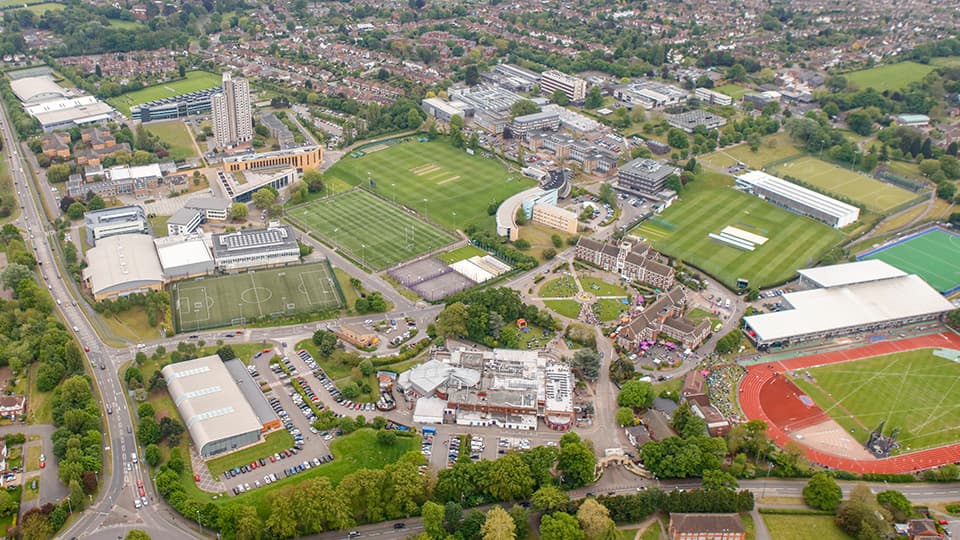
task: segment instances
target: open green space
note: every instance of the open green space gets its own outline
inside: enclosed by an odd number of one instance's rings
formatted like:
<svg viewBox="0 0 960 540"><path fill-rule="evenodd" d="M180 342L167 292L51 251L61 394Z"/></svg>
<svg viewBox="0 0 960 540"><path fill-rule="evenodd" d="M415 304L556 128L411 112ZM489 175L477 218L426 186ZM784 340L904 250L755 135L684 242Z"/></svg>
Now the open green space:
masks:
<svg viewBox="0 0 960 540"><path fill-rule="evenodd" d="M893 64L888 64L851 72L844 74L848 81L861 89L872 88L880 92L888 90L899 90L907 87L910 83L920 81L936 67L909 61Z"/></svg>
<svg viewBox="0 0 960 540"><path fill-rule="evenodd" d="M42 392L36 389L36 377L39 366L38 362L29 367L29 381L27 385L28 396L27 397L27 422L30 424L48 424L52 423L52 392Z"/></svg>
<svg viewBox="0 0 960 540"><path fill-rule="evenodd" d="M144 28L145 26L135 21L129 21L114 19L109 19L109 26L115 28L123 29L127 30Z"/></svg>
<svg viewBox="0 0 960 540"><path fill-rule="evenodd" d="M245 272L238 274L201 278L177 283L173 287L171 302L176 325L179 331L185 332L222 326L237 325L245 322L300 313L318 313L331 312L345 306L330 265L321 263Z"/></svg>
<svg viewBox="0 0 960 540"><path fill-rule="evenodd" d="M489 228L494 227L494 218L487 213L488 206L535 185L535 181L516 173L511 173L497 160L476 155L472 156L451 146L444 138L430 142L409 142L391 145L358 158L346 158L339 161L324 174L326 179L339 179L351 185L363 184L390 200L394 200L449 229L462 229L472 224ZM368 182L368 178L374 182L372 187Z"/></svg>
<svg viewBox="0 0 960 540"><path fill-rule="evenodd" d="M476 256L484 256L488 254L482 249L473 245L467 245L439 255L438 258L447 264L450 264Z"/></svg>
<svg viewBox="0 0 960 540"><path fill-rule="evenodd" d="M581 304L574 300L544 300L544 304L550 309L560 315L572 319L576 319L578 316L581 308Z"/></svg>
<svg viewBox="0 0 960 540"><path fill-rule="evenodd" d="M794 382L802 389L828 414L862 442L867 439L869 432L885 421L885 434L896 428L900 430L898 438L904 452L935 447L960 441L960 393L955 392L955 385L960 376L960 364L934 355L932 349L924 349L811 368L794 378ZM805 376L808 371L812 379Z"/></svg>
<svg viewBox="0 0 960 540"><path fill-rule="evenodd" d="M217 458L207 461L207 466L214 477L218 477L226 470L246 465L260 458L267 458L275 453L292 447L294 442L291 433L285 429L268 434L263 442Z"/></svg>
<svg viewBox="0 0 960 540"><path fill-rule="evenodd" d="M930 61L932 65L940 67L955 67L960 66L960 56L950 56L948 57L942 57L932 58Z"/></svg>
<svg viewBox="0 0 960 540"><path fill-rule="evenodd" d="M598 299L597 303L599 307L597 314L598 319L603 322L611 321L617 319L622 312L627 309L627 305L622 303L621 299L609 298Z"/></svg>
<svg viewBox="0 0 960 540"><path fill-rule="evenodd" d="M597 296L627 296L628 292L623 288L617 285L611 284L601 279L587 276L580 276L579 280L584 291Z"/></svg>
<svg viewBox="0 0 960 540"><path fill-rule="evenodd" d="M532 325L528 325L527 329L519 331L519 340L518 349L522 349L535 348L545 346L552 337L550 332L548 336L544 336L544 330L540 327Z"/></svg>
<svg viewBox="0 0 960 540"><path fill-rule="evenodd" d="M747 278L752 286L760 288L783 282L795 275L797 269L812 266L822 254L842 240L842 233L814 220L794 214L758 198L730 188L730 177L713 173L704 173L686 187L679 200L657 217L643 223L631 232L645 238L663 253L677 258L711 275L733 289L738 278ZM718 233L728 225L767 237L768 241L750 253L710 239L708 233Z"/></svg>
<svg viewBox="0 0 960 540"><path fill-rule="evenodd" d="M561 278L550 280L541 285L539 291L539 296L546 298L567 298L572 297L577 294L579 290L577 284L572 276L563 276Z"/></svg>
<svg viewBox="0 0 960 540"><path fill-rule="evenodd" d="M145 127L148 131L159 138L163 142L169 144L170 159L177 161L183 161L189 158L197 157L197 153L193 144L191 135L186 125L182 122L178 120L169 122L151 123Z"/></svg>
<svg viewBox="0 0 960 540"><path fill-rule="evenodd" d="M711 321L711 325L714 326L718 323L721 322L719 317L700 308L692 308L685 314L687 318L696 323L704 319L707 319Z"/></svg>
<svg viewBox="0 0 960 540"><path fill-rule="evenodd" d="M882 260L910 274L917 274L940 292L946 292L960 284L960 236L942 229L933 229L921 235L898 243L871 254L863 258Z"/></svg>
<svg viewBox="0 0 960 540"><path fill-rule="evenodd" d="M828 192L842 196L862 204L870 210L881 213L886 212L917 197L917 194L896 186L818 159L812 156L803 156L775 166L771 171L780 177L791 176Z"/></svg>
<svg viewBox="0 0 960 540"><path fill-rule="evenodd" d="M217 87L221 84L221 75L203 71L191 71L182 79L158 84L108 99L108 103L125 115L129 116L131 106L138 105L152 101L201 90Z"/></svg>
<svg viewBox="0 0 960 540"><path fill-rule="evenodd" d="M753 152L748 143L742 143L738 145L716 151L705 155L699 160L716 167L727 168L741 162L754 169L761 169L772 163L798 156L802 154L802 150L794 145L788 134L783 132L763 137L761 144L757 151Z"/></svg>
<svg viewBox="0 0 960 540"><path fill-rule="evenodd" d="M349 311L354 309L356 302L360 297L357 291L350 283L351 276L346 272L340 268L334 267L334 273L337 280L343 293L344 297L345 308Z"/></svg>
<svg viewBox="0 0 960 540"><path fill-rule="evenodd" d="M0 0L0 9L7 8L18 8L26 5L43 3L42 0Z"/></svg>
<svg viewBox="0 0 960 540"><path fill-rule="evenodd" d="M772 538L779 540L807 540L811 539L824 540L852 540L849 536L836 526L833 516L762 514L763 520Z"/></svg>
<svg viewBox="0 0 960 540"><path fill-rule="evenodd" d="M349 253L355 260L368 267L380 270L449 244L456 240L452 234L409 214L403 208L362 189L356 189L330 197L316 200L290 209L287 214L289 219L296 221Z"/></svg>
<svg viewBox="0 0 960 540"><path fill-rule="evenodd" d="M381 469L387 465L395 462L406 453L417 449L420 443L420 437L397 437L396 443L391 446L384 446L376 443L376 431L371 429L363 429L331 441L330 446L334 461L315 467L291 477L282 479L271 485L270 489L259 489L228 499L233 502L255 506L264 518L269 512L269 499L278 489L288 485L296 485L308 479L318 477L328 477L333 485L337 485L342 478L360 469Z"/></svg>
<svg viewBox="0 0 960 540"><path fill-rule="evenodd" d="M65 4L49 2L45 3L30 5L24 8L34 13L35 15L40 16L47 12L53 12L60 11L65 9Z"/></svg>
<svg viewBox="0 0 960 540"><path fill-rule="evenodd" d="M714 87L713 90L727 95L731 97L735 101L739 101L748 90L744 87L739 85L733 84L726 84L720 86Z"/></svg>
<svg viewBox="0 0 960 540"><path fill-rule="evenodd" d="M39 464L39 457L42 452L42 446L38 444L33 444L26 447L23 466L24 472L28 472L38 470L40 469Z"/></svg>
<svg viewBox="0 0 960 540"><path fill-rule="evenodd" d="M143 342L161 339L159 328L149 325L147 313L143 306L133 306L122 312L115 314L103 316L103 321L113 334L117 336L128 340L132 342Z"/></svg>
<svg viewBox="0 0 960 540"><path fill-rule="evenodd" d="M167 223L170 217L171 216L161 216L155 215L151 217L148 217L148 221L155 237L164 237L168 235Z"/></svg>

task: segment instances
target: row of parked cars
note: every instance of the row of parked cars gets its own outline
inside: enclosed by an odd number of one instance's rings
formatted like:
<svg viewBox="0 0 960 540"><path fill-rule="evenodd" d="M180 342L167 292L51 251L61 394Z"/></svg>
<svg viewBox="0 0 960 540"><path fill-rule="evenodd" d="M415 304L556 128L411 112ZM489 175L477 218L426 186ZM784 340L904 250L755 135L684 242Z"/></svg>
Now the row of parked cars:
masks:
<svg viewBox="0 0 960 540"><path fill-rule="evenodd" d="M422 445L421 450L424 456L429 457L432 453L432 448L434 440L434 436L432 434L428 434L424 433Z"/></svg>
<svg viewBox="0 0 960 540"><path fill-rule="evenodd" d="M312 368L315 376L320 383L337 402L339 404L349 409L360 411L372 411L377 408L374 403L354 402L343 397L339 389L333 381L325 373L321 367ZM298 354L308 366L315 366L317 365L310 354L306 351L298 351Z"/></svg>

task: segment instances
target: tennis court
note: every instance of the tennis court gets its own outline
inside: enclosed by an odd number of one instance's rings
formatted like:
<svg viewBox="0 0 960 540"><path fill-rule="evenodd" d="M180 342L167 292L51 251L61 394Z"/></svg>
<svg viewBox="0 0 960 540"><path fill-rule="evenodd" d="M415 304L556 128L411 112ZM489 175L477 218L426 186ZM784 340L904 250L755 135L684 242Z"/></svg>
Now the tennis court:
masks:
<svg viewBox="0 0 960 540"><path fill-rule="evenodd" d="M908 273L919 275L933 287L942 293L949 294L960 289L960 236L937 226L858 256L858 260L869 259L880 259Z"/></svg>
<svg viewBox="0 0 960 540"><path fill-rule="evenodd" d="M173 286L173 310L179 332L249 323L254 321L306 313L327 312L342 308L345 304L341 289L328 262L265 270L249 271L244 273L204 278L178 283Z"/></svg>

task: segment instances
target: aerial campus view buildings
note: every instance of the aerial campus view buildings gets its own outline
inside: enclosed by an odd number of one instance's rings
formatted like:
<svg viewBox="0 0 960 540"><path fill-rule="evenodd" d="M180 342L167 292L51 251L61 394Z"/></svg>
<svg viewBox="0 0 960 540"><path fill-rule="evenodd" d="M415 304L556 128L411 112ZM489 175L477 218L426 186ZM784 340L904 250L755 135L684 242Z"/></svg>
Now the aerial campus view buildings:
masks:
<svg viewBox="0 0 960 540"><path fill-rule="evenodd" d="M851 419L835 415L845 399L815 392L814 357L834 353L859 362L865 345L894 354L933 351L921 359L890 359L946 373L957 342L946 324L956 309L958 237L939 205L952 181L949 141L956 129L937 109L912 110L915 100L833 114L821 94L859 91L814 55L803 69L745 68L731 52L724 69L683 58L678 44L662 51L666 68L613 76L611 66L577 72L528 48L532 41L560 59L577 55L563 25L515 34L510 14L495 5L477 8L499 12L484 23L517 39L501 49L460 37L458 29L426 31L419 20L343 24L347 42L298 39L303 59L320 43L352 70L334 75L333 63L292 70L291 55L259 56L266 43L236 38L247 22L223 30L203 68L217 67L207 89L189 85L186 57L179 76L140 90L83 84L83 58L8 73L10 91L36 130L28 137L39 199L65 224L57 239L28 232L35 254L69 242L80 293L105 311L69 321L99 355L113 334L131 330L127 299L168 302L159 334L94 366L154 370L147 401L161 395L190 437L197 496L240 501L247 491L280 489L269 485L339 457L337 429L317 429L320 417L382 414L388 427L423 434L421 475L456 467L455 446L469 440L472 461L557 442L569 430L590 436L603 467L623 465L644 486L655 461L644 459L643 441L660 442L684 431L670 421L678 405L703 421L706 435L721 438L751 420L767 421L769 437L783 447L798 441L814 468L845 463L854 471L912 472L953 462L951 425L942 426L944 451L907 467L910 449L909 421L894 417L865 437L855 429L831 442L772 410L793 395L827 433L846 432ZM732 539L747 536L739 516L673 513L668 530L677 539L726 531ZM676 398L621 412L618 385L636 382ZM261 481L236 483L230 462L248 457L268 469ZM522 310L505 318L488 302L503 287L521 299ZM290 437L292 453L312 453L302 466L280 468L281 452L265 452ZM389 55L416 44L435 44L439 53L394 61ZM281 49L300 26L269 23L267 30ZM146 514L143 483L129 482L138 512ZM96 61L97 78L123 66L104 56ZM617 27L632 28L637 8L616 13ZM434 438L443 435L451 455L433 458ZM139 358L152 341L176 352ZM486 456L482 437L498 437L502 451ZM373 37L392 36L394 46L368 50ZM830 135L845 123L864 140ZM191 345L234 339L235 350ZM801 234L837 239L830 245L797 240ZM877 414L849 405L854 422ZM463 73L459 62L493 59ZM580 45L597 52L615 49L599 42ZM456 76L435 86L444 65ZM780 274L754 272L764 266L783 266ZM596 375L582 362L596 352ZM468 16L459 24L485 31ZM939 64L928 72L950 77ZM766 25L788 23L771 15Z"/></svg>

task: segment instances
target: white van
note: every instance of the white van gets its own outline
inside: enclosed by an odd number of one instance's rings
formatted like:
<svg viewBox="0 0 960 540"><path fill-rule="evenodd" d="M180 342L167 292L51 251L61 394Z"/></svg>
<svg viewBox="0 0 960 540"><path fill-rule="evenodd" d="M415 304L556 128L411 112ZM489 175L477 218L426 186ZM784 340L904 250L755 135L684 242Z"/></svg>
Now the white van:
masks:
<svg viewBox="0 0 960 540"><path fill-rule="evenodd" d="M131 453L131 460L134 464L138 463L138 458L136 453Z"/></svg>

